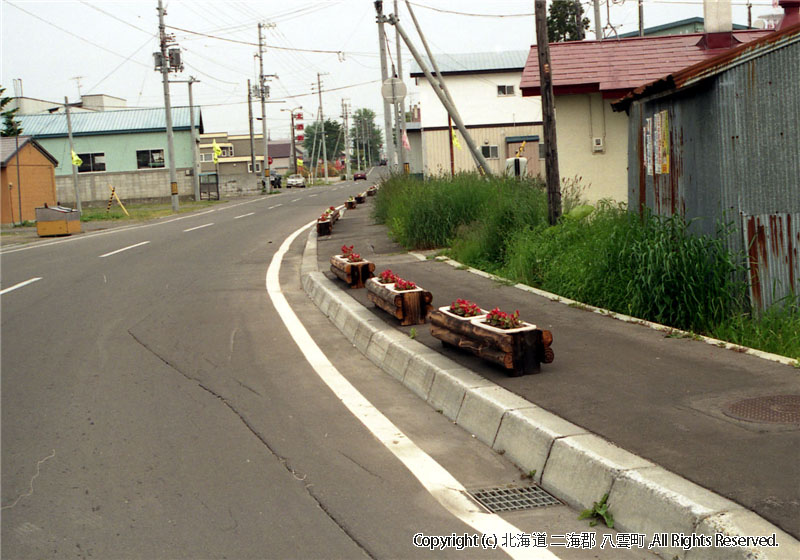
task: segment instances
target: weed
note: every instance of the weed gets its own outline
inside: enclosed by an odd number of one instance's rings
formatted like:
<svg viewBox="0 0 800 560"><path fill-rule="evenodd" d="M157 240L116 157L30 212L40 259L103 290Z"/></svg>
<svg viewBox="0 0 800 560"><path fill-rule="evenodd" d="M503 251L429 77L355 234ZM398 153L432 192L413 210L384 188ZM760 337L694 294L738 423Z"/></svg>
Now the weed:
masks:
<svg viewBox="0 0 800 560"><path fill-rule="evenodd" d="M415 327L413 327L410 329L409 336L412 340L417 338L417 331Z"/></svg>
<svg viewBox="0 0 800 560"><path fill-rule="evenodd" d="M599 502L594 502L593 507L582 511L578 518L579 520L591 518L589 525L592 527L596 526L599 520L602 519L608 528L614 528L614 518L609 510L608 497L608 493L605 493Z"/></svg>

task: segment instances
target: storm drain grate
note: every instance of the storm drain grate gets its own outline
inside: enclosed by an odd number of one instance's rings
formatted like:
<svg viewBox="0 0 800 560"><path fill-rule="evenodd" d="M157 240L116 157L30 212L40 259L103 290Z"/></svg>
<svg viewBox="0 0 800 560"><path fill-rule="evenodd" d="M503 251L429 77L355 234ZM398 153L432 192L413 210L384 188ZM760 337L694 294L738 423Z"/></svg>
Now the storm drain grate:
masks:
<svg viewBox="0 0 800 560"><path fill-rule="evenodd" d="M754 422L773 423L800 424L800 395L774 395L770 396L745 399L729 404L723 408L723 413L736 419Z"/></svg>
<svg viewBox="0 0 800 560"><path fill-rule="evenodd" d="M493 513L529 509L562 504L559 500L537 486L526 486L524 487L499 487L469 491L471 496Z"/></svg>

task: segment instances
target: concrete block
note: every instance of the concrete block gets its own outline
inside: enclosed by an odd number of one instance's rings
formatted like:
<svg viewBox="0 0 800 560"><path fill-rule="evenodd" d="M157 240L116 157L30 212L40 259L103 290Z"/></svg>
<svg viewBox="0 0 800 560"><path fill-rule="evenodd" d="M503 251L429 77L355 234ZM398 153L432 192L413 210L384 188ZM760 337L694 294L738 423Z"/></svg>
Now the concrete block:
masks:
<svg viewBox="0 0 800 560"><path fill-rule="evenodd" d="M352 342L362 354L366 354L367 349L373 336L382 329L385 328L385 324L379 320L374 318L366 319L357 316L358 324Z"/></svg>
<svg viewBox="0 0 800 560"><path fill-rule="evenodd" d="M794 560L800 557L800 542L790 535L779 529L753 512L741 508L737 510L716 514L701 521L694 533L713 536L717 533L720 537L729 536L774 537L778 547L774 549L769 542L764 543L768 546L738 546L731 548L721 546L710 548L693 548L687 551L685 556L686 560L717 560L763 558L771 560Z"/></svg>
<svg viewBox="0 0 800 560"><path fill-rule="evenodd" d="M490 446L494 443L502 418L507 411L529 408L533 405L526 400L501 387L494 386L474 389L466 392L464 399L457 416L456 421L460 426L476 436L479 440Z"/></svg>
<svg viewBox="0 0 800 560"><path fill-rule="evenodd" d="M488 387L496 387L493 383L463 367L457 367L452 369L438 371L434 379L427 400L432 407L451 420L456 420L467 390L471 388Z"/></svg>
<svg viewBox="0 0 800 560"><path fill-rule="evenodd" d="M393 344L398 344L402 342L406 339L405 335L393 329L385 328L373 334L365 354L367 358L379 367L383 364L385 358L389 347Z"/></svg>
<svg viewBox="0 0 800 560"><path fill-rule="evenodd" d="M532 404L531 407L507 412L503 417L493 446L495 450L504 452L506 457L527 473L536 471L535 480L540 481L553 443L557 438L589 433L582 428Z"/></svg>
<svg viewBox="0 0 800 560"><path fill-rule="evenodd" d="M652 468L620 472L611 490L609 501L611 511L620 530L647 534L651 536L655 533L682 533L691 535L702 519L724 512L741 510L740 506L660 467L653 465ZM652 548L661 556L667 558L683 558L685 551L680 547L661 546Z"/></svg>
<svg viewBox="0 0 800 560"><path fill-rule="evenodd" d="M413 352L408 349L406 345L400 343L389 345L383 363L380 365L383 370L402 382L406 373L407 368L410 361L413 356Z"/></svg>
<svg viewBox="0 0 800 560"><path fill-rule="evenodd" d="M412 353L403 381L404 385L421 398L427 400L435 375L440 371L458 366L451 361L436 352L417 342L408 339L404 342Z"/></svg>
<svg viewBox="0 0 800 560"><path fill-rule="evenodd" d="M585 434L555 439L541 476L541 486L578 509L591 508L594 501L599 501L603 495L611 491L614 480L625 470L653 467L653 464L592 434Z"/></svg>

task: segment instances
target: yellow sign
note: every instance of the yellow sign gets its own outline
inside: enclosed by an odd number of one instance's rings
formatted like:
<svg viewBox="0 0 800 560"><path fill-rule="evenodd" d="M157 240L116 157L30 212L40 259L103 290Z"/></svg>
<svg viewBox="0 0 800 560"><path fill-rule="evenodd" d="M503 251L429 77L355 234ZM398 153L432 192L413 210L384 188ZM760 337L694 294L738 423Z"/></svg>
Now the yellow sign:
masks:
<svg viewBox="0 0 800 560"><path fill-rule="evenodd" d="M72 166L73 165L77 167L78 167L82 165L82 159L73 151L71 151Z"/></svg>
<svg viewBox="0 0 800 560"><path fill-rule="evenodd" d="M452 143L457 149L461 150L462 148L458 139L456 135L456 132L454 128L452 131Z"/></svg>
<svg viewBox="0 0 800 560"><path fill-rule="evenodd" d="M214 139L212 144L213 154L213 163L217 164L219 160L219 157L222 153L222 149L217 145L216 140L217 139Z"/></svg>

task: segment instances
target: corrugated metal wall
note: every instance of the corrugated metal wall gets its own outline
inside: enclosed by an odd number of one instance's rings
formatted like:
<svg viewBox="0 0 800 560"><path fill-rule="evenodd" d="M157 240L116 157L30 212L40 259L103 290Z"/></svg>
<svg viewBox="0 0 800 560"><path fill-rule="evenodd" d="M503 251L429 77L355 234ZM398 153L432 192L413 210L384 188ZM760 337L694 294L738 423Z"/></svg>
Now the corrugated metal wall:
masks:
<svg viewBox="0 0 800 560"><path fill-rule="evenodd" d="M629 152L629 204L631 209L646 207L661 215L680 214L695 221L691 226L696 233L715 235L719 221L734 225L728 240L731 250L751 254L750 261L759 271L761 281L752 300L758 309L792 292L798 295L797 237L800 208L800 42L794 42L727 69L700 83L671 94L634 102L630 107ZM766 232L762 242L746 232L750 223ZM758 262L753 263L753 243L757 243ZM764 278L769 278L769 295L765 289Z"/></svg>

